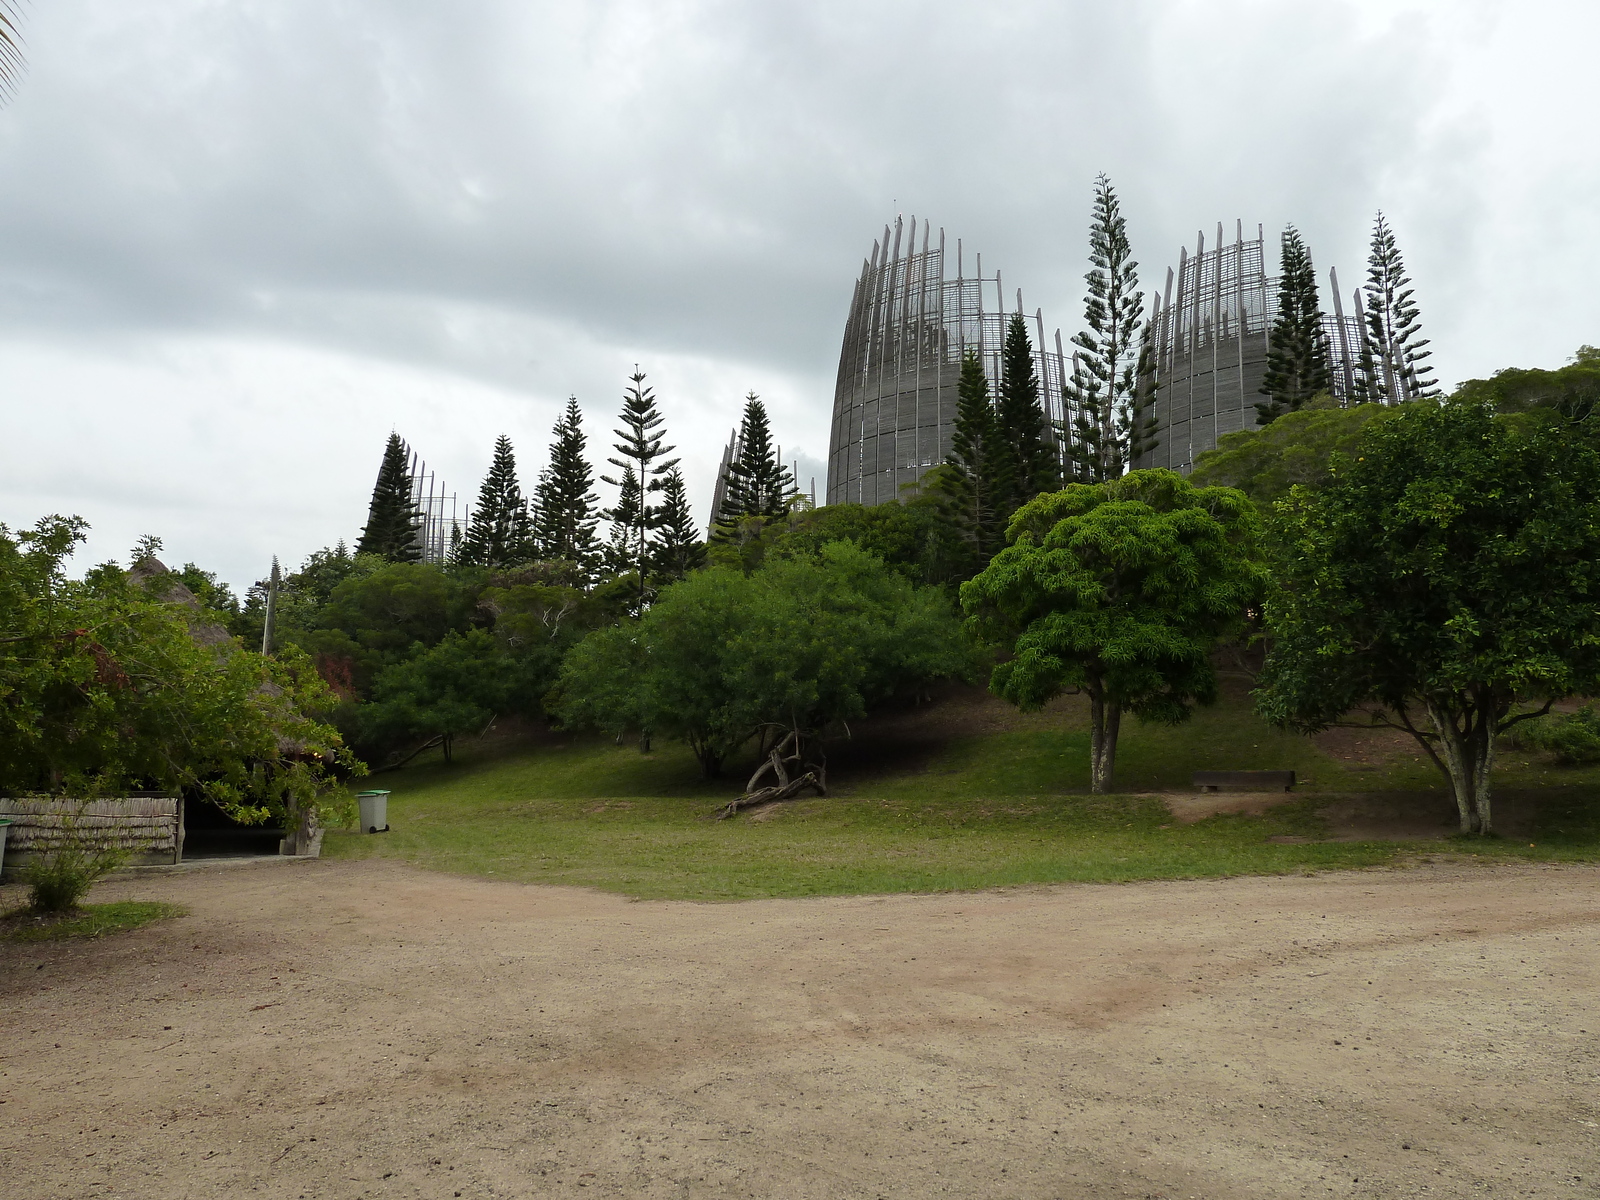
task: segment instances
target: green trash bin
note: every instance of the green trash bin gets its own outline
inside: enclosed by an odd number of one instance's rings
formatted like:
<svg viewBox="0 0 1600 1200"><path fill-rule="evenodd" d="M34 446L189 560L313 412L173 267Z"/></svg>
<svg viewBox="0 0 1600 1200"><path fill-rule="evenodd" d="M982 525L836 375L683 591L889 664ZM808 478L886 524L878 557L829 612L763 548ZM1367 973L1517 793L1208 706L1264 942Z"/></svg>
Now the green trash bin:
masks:
<svg viewBox="0 0 1600 1200"><path fill-rule="evenodd" d="M0 882L4 882L4 866L6 838L8 827L13 823L11 819L0 818Z"/></svg>
<svg viewBox="0 0 1600 1200"><path fill-rule="evenodd" d="M357 796L360 819L360 831L369 834L389 831L386 810L389 791L383 790L362 791Z"/></svg>

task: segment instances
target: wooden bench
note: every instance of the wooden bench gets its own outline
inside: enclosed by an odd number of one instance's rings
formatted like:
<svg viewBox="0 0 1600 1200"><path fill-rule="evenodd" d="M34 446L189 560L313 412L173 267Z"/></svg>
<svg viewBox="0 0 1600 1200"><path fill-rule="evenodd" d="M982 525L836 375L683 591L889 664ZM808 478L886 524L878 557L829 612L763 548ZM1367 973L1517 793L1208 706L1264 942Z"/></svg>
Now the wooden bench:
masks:
<svg viewBox="0 0 1600 1200"><path fill-rule="evenodd" d="M1295 783L1295 772L1291 771L1195 771L1192 776L1192 784L1204 792L1215 792L1221 790L1248 790L1291 791Z"/></svg>

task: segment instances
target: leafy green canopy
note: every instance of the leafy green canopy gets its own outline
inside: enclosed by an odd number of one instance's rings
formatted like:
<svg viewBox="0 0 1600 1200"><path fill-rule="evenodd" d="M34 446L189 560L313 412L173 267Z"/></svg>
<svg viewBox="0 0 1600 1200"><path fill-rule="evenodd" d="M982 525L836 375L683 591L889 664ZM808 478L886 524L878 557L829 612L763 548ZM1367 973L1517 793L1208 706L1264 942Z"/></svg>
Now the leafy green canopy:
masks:
<svg viewBox="0 0 1600 1200"><path fill-rule="evenodd" d="M1275 640L1258 693L1261 714L1281 726L1304 730L1324 729L1360 706L1373 704L1420 740L1451 782L1466 833L1490 830L1489 785L1496 736L1520 719L1512 710L1517 700L1592 694L1600 683L1600 451L1563 421L1546 414L1496 415L1486 403L1410 404L1365 430L1354 457L1336 456L1331 479L1319 490L1297 489L1277 507L1278 540L1288 548L1266 616Z"/></svg>
<svg viewBox="0 0 1600 1200"><path fill-rule="evenodd" d="M360 719L365 737L377 742L419 735L440 738L446 763L452 761L453 740L459 734L481 730L496 716L512 712L536 712L540 695L554 681L553 657L536 652L546 645L535 646L533 653L511 654L490 632L475 628L464 633L452 632L434 647L417 646L413 655L383 672L375 683L373 703L363 706Z"/></svg>
<svg viewBox="0 0 1600 1200"><path fill-rule="evenodd" d="M1500 413L1544 409L1553 411L1572 421L1587 421L1600 411L1600 351L1590 345L1579 348L1573 363L1553 370L1511 368L1499 371L1489 380L1467 380L1458 388L1457 397L1491 403Z"/></svg>
<svg viewBox="0 0 1600 1200"><path fill-rule="evenodd" d="M630 727L690 744L708 776L717 775L725 758L761 730L777 726L811 737L864 714L871 706L936 678L968 674L973 653L941 593L913 585L857 546L841 543L824 546L818 557L773 561L749 575L727 568L710 568L664 590L642 618L596 632L573 649L564 663L552 706L563 723L619 732Z"/></svg>
<svg viewBox="0 0 1600 1200"><path fill-rule="evenodd" d="M605 617L600 599L573 586L575 569L570 563L544 564L493 576L476 603L477 616L493 628L449 629L437 643L414 643L407 656L381 670L372 684L372 702L360 706L352 718L363 748L379 753L415 747L415 738L439 739L448 763L456 735L485 728L497 715L539 716L543 697L555 681L565 652Z"/></svg>
<svg viewBox="0 0 1600 1200"><path fill-rule="evenodd" d="M295 607L296 624L280 623L281 640L299 645L322 661L340 664L358 693L365 695L377 673L410 655L416 645L434 646L451 632L462 632L485 621L477 605L489 572L417 563L387 563L374 570L353 573L334 587L322 605Z"/></svg>
<svg viewBox="0 0 1600 1200"><path fill-rule="evenodd" d="M243 820L257 820L315 809L335 814L340 804L327 785L342 745L336 731L305 714L329 707L333 698L303 655L292 651L271 659L241 649L196 607L163 598L177 580L151 561L141 564L149 589L109 563L80 580L67 579L63 564L87 529L81 519L53 516L18 534L0 526L0 791L93 796L139 788L180 789L211 800Z"/></svg>
<svg viewBox="0 0 1600 1200"><path fill-rule="evenodd" d="M1395 410L1368 404L1342 409L1332 397L1324 395L1309 402L1300 410L1284 414L1263 428L1223 434L1218 448L1198 455L1189 480L1198 486L1226 486L1241 490L1266 511L1274 501L1284 498L1295 484L1318 486L1329 478L1334 454L1351 452L1370 422L1385 420Z"/></svg>
<svg viewBox="0 0 1600 1200"><path fill-rule="evenodd" d="M1093 705L1093 785L1098 792L1110 787L1119 716L1125 708L1144 720L1175 723L1188 719L1193 703L1212 703L1217 693L1210 653L1219 640L1239 632L1265 584L1264 573L1255 556L1259 522L1252 505L1238 490L1220 488L1197 489L1171 470L1140 470L1104 485L1075 484L1023 506L1008 529L1012 543L960 591L973 633L1010 653L992 672L991 689L1024 709L1037 709L1062 692L1087 692Z"/></svg>
<svg viewBox="0 0 1600 1200"><path fill-rule="evenodd" d="M751 572L769 558L816 558L829 543L849 541L883 560L890 568L914 583L944 585L970 578L988 557L970 540L959 509L952 499L957 487L952 466L943 463L926 473L916 489L906 489L906 498L877 505L835 504L816 509L794 510L782 521L765 524L758 533L735 546L728 543L712 546L713 564L735 566Z"/></svg>

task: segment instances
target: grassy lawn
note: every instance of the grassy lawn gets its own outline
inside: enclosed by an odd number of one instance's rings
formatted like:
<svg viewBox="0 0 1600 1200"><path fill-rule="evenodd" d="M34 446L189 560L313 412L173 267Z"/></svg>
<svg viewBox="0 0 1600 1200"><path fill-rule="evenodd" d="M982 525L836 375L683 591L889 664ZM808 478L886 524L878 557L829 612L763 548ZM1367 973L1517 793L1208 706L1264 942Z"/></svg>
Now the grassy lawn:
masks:
<svg viewBox="0 0 1600 1200"><path fill-rule="evenodd" d="M40 915L26 909L11 913L0 919L0 941L27 942L93 937L134 929L154 921L185 915L186 911L180 906L158 902L123 901L103 904L90 904L60 915Z"/></svg>
<svg viewBox="0 0 1600 1200"><path fill-rule="evenodd" d="M1063 881L1116 881L1304 871L1377 865L1422 852L1547 859L1600 857L1600 771L1553 771L1539 762L1508 761L1498 783L1550 794L1532 847L1522 840L1280 842L1272 838L1316 839L1326 832L1316 811L1332 792L1441 789L1431 767L1406 754L1355 765L1305 739L1270 731L1234 701L1173 729L1126 724L1119 756L1119 786L1130 792L1188 789L1188 772L1202 767L1293 768L1312 781L1306 795L1260 816L1229 815L1178 825L1158 798L1140 794L1085 796L1088 746L1081 715L1069 706L1009 720L1009 728L939 739L932 750L902 762L859 759L854 770L834 768L834 795L779 806L756 818L711 819L718 805L738 792L742 771L708 784L685 749L661 744L649 755L600 740L573 738L531 748L459 749L455 766L433 763L379 776L371 784L391 790L388 834L328 833L323 851L333 857L394 857L431 868L500 879L596 887L638 897L707 900L966 889Z"/></svg>

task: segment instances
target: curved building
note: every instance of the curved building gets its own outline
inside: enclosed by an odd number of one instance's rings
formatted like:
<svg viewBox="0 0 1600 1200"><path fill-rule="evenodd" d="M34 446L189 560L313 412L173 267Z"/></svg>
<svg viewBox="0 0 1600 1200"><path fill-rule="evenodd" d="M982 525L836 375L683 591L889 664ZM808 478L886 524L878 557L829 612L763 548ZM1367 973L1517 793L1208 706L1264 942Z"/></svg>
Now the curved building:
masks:
<svg viewBox="0 0 1600 1200"><path fill-rule="evenodd" d="M1218 223L1216 241L1208 251L1204 233L1199 233L1194 255L1181 247L1176 274L1169 268L1163 292L1156 296L1150 317L1152 348L1149 371L1143 379L1158 424L1156 448L1140 457L1135 467L1167 467L1188 473L1197 454L1215 448L1221 435L1257 426L1256 404L1262 402L1269 334L1278 312L1278 279L1266 276L1264 239L1259 225L1256 239L1245 241L1240 221L1232 244L1224 244L1223 226ZM1330 270L1334 311L1322 318L1335 396L1345 401L1357 392L1361 378L1362 333L1359 291L1354 314L1344 315L1336 275Z"/></svg>
<svg viewBox="0 0 1600 1200"><path fill-rule="evenodd" d="M1008 310L999 271L985 278L979 255L969 276L957 241L954 278L947 277L945 234L931 245L928 222L922 224L920 250L914 217L908 227L898 219L874 245L855 287L843 338L830 435L826 503L880 504L895 499L950 453L962 359L969 348L978 352L993 392L1000 378L1001 350L1007 321L1023 309L1020 289ZM1036 310L1029 322L1047 427L1053 433L1064 420L1063 383L1070 378L1058 330L1051 350L1045 350L1042 313Z"/></svg>

